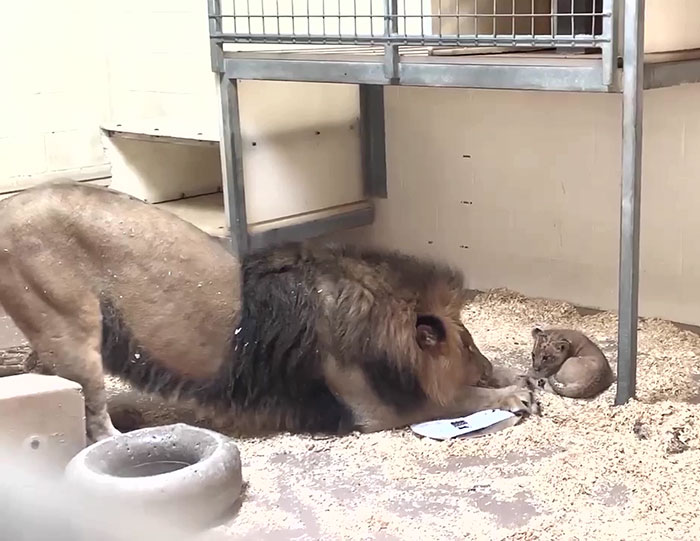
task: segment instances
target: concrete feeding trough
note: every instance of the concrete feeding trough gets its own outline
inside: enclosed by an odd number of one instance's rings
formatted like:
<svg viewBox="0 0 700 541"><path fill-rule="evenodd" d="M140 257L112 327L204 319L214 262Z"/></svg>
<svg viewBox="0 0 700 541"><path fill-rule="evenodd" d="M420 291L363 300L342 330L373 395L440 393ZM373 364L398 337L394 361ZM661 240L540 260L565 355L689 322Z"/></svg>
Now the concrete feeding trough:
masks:
<svg viewBox="0 0 700 541"><path fill-rule="evenodd" d="M179 423L171 425L141 429L102 440L84 449L71 460L65 471L66 481L74 488L86 495L111 503L132 507L140 512L161 514L165 518L193 527L204 527L231 514L241 494L242 482L240 454L233 440L216 432Z"/></svg>

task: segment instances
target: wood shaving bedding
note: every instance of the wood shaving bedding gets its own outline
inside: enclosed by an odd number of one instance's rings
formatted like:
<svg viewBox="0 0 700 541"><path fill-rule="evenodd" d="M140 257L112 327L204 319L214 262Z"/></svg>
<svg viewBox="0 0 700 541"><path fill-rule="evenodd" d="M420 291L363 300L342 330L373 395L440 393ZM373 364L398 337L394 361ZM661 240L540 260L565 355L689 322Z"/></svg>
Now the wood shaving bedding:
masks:
<svg viewBox="0 0 700 541"><path fill-rule="evenodd" d="M528 419L512 428L482 438L441 442L418 438L407 429L326 439L287 435L239 440L247 489L238 517L216 529L233 539L404 539L567 540L674 539L696 538L700 527L700 407L697 403L700 368L700 337L663 320L644 320L639 327L638 400L621 407L613 406L615 385L598 398L584 402L540 393L543 417ZM463 318L482 351L494 362L524 369L529 361L532 325L547 324L580 329L598 344L616 369L616 315L604 312L585 316L568 303L528 298L502 289L480 294L464 309ZM161 412L152 418L161 423L168 417Z"/></svg>

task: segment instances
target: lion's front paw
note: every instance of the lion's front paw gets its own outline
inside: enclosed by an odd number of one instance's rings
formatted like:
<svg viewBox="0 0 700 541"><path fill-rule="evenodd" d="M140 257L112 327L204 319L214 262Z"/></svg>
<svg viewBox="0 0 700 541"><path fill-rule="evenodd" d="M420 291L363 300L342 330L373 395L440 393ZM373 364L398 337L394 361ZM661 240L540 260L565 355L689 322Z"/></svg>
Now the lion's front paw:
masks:
<svg viewBox="0 0 700 541"><path fill-rule="evenodd" d="M527 375L511 368L505 367L494 367L493 371L485 386L493 388L506 388L512 386L517 386L526 388L528 384L526 380L527 379Z"/></svg>
<svg viewBox="0 0 700 541"><path fill-rule="evenodd" d="M520 389L536 390L537 386L536 380L526 374L518 374L516 381L514 382L514 386Z"/></svg>
<svg viewBox="0 0 700 541"><path fill-rule="evenodd" d="M512 387L504 389L506 393L500 402L500 408L519 415L526 415L533 414L538 415L540 412L540 404L535 400L533 391L529 386L523 387L519 385L513 385Z"/></svg>

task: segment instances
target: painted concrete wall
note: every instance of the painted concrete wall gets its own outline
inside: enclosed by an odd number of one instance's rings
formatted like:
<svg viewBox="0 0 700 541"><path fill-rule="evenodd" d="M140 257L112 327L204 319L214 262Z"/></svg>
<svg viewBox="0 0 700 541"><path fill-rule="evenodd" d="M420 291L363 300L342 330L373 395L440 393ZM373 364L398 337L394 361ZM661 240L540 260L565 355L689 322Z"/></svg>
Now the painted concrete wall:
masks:
<svg viewBox="0 0 700 541"><path fill-rule="evenodd" d="M621 105L620 96L584 94L387 88L387 136L389 199L379 201L376 225L349 236L414 253L442 258L464 270L471 288L507 287L527 294L567 300L586 306L609 308L616 307L619 224ZM641 301L641 314L697 324L700 320L700 112L700 84L646 92L645 99Z"/></svg>
<svg viewBox="0 0 700 541"><path fill-rule="evenodd" d="M700 47L700 3L695 0L646 0L645 9L645 51L650 52L655 52L696 48Z"/></svg>
<svg viewBox="0 0 700 541"><path fill-rule="evenodd" d="M0 3L0 72L3 78L0 93L0 192L23 188L39 181L61 176L83 178L103 175L109 171L102 149L98 127L106 111L107 81L105 58L95 23L98 19L98 4L86 0L38 0L31 2L8 1Z"/></svg>
<svg viewBox="0 0 700 541"><path fill-rule="evenodd" d="M136 128L145 124L158 124L163 131L186 131L194 135L199 132L209 135L218 131L218 99L216 93L215 79L210 67L208 33L207 4L205 0L100 0L102 13L101 24L106 38L105 51L109 74L109 121Z"/></svg>

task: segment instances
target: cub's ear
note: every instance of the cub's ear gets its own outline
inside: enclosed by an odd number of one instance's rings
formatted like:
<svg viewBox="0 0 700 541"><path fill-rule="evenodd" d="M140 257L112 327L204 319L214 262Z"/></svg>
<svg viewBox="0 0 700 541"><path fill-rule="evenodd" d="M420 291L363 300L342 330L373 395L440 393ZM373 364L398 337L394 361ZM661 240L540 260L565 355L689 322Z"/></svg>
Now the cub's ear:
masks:
<svg viewBox="0 0 700 541"><path fill-rule="evenodd" d="M537 327L536 327L532 329L531 334L533 338L536 338L544 334L544 332L541 328Z"/></svg>
<svg viewBox="0 0 700 541"><path fill-rule="evenodd" d="M429 349L435 347L446 340L446 330L443 321L438 317L431 315L418 315L416 325L416 339L421 349Z"/></svg>
<svg viewBox="0 0 700 541"><path fill-rule="evenodd" d="M556 347L558 351L563 352L569 348L571 344L570 343L567 339L561 339L556 343Z"/></svg>

